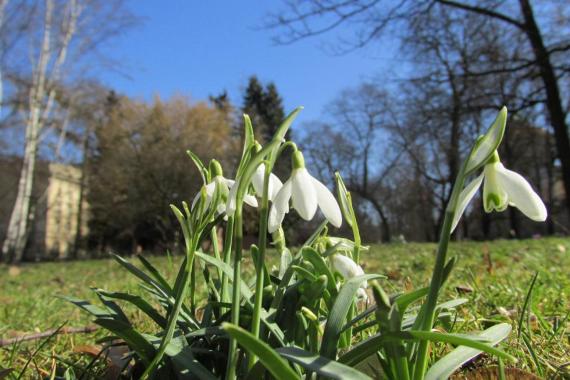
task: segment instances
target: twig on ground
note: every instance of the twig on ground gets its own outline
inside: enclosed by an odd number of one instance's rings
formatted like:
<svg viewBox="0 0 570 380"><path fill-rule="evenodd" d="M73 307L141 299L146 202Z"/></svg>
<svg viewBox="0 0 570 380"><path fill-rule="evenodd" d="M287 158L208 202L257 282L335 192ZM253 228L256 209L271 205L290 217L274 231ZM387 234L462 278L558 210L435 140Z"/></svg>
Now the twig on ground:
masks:
<svg viewBox="0 0 570 380"><path fill-rule="evenodd" d="M0 347L6 346L27 341L36 340L48 337L54 334L67 334L86 333L90 333L96 331L100 327L92 325L93 326L88 326L76 328L70 327L66 327L59 329L50 329L39 333L27 334L20 336L12 338L4 339L0 339Z"/></svg>

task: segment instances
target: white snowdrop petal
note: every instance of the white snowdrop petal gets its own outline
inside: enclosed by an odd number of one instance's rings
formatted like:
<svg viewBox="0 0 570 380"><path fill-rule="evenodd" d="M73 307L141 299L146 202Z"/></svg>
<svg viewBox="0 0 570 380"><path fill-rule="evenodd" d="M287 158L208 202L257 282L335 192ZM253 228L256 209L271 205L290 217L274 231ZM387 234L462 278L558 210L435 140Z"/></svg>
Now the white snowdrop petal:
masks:
<svg viewBox="0 0 570 380"><path fill-rule="evenodd" d="M283 184L279 178L271 172L269 179L268 190L268 199L273 202L277 194L283 185Z"/></svg>
<svg viewBox="0 0 570 380"><path fill-rule="evenodd" d="M208 207L215 191L215 187L216 185L215 181L212 181L205 186L206 190L206 202L204 206L204 209ZM201 196L201 189L196 195L193 200L191 205L191 209L193 209L199 200Z"/></svg>
<svg viewBox="0 0 570 380"><path fill-rule="evenodd" d="M286 181L276 195L273 201L273 206L284 213L288 212L289 208L289 201L291 197L292 187L292 180L290 179Z"/></svg>
<svg viewBox="0 0 570 380"><path fill-rule="evenodd" d="M339 254L335 254L331 257L333 268L343 276L347 280L360 275L364 274L362 268L351 259L349 257Z"/></svg>
<svg viewBox="0 0 570 380"><path fill-rule="evenodd" d="M213 196L215 192L216 186L216 181L212 181L206 185L206 191L207 199L211 199Z"/></svg>
<svg viewBox="0 0 570 380"><path fill-rule="evenodd" d="M193 199L192 203L191 204L191 209L195 209L194 208L196 204L200 198L200 196L201 192L199 191L195 196Z"/></svg>
<svg viewBox="0 0 570 380"><path fill-rule="evenodd" d="M272 233L278 230L282 223L284 218L285 214L288 211L280 210L273 204L270 209L270 210L268 218L268 233Z"/></svg>
<svg viewBox="0 0 570 380"><path fill-rule="evenodd" d="M257 195L261 197L263 192L264 175L265 171L265 164L261 163L257 168L252 177L252 184Z"/></svg>
<svg viewBox="0 0 570 380"><path fill-rule="evenodd" d="M325 185L313 177L311 175L311 179L316 192L317 199L318 205L320 209L326 218L331 224L337 228L341 226L342 222L342 214L339 206L334 196Z"/></svg>
<svg viewBox="0 0 570 380"><path fill-rule="evenodd" d="M292 184L290 178L281 188L277 194L270 209L268 220L268 232L271 233L275 232L278 229L282 222L286 213L289 211L289 201L291 197L291 192Z"/></svg>
<svg viewBox="0 0 570 380"><path fill-rule="evenodd" d="M502 187L508 195L509 202L516 207L528 217L535 221L544 221L547 217L547 211L545 206L541 199L531 186L526 179L516 172L506 169L502 166L497 169L497 179Z"/></svg>
<svg viewBox="0 0 570 380"><path fill-rule="evenodd" d="M232 216L235 212L236 206L236 202L237 192L238 186L232 186L229 192L226 207L226 213L228 216Z"/></svg>
<svg viewBox="0 0 570 380"><path fill-rule="evenodd" d="M365 289L361 287L357 289L356 295L357 299L361 299L361 300L365 301L368 299L368 295Z"/></svg>
<svg viewBox="0 0 570 380"><path fill-rule="evenodd" d="M250 206L254 207L258 207L258 203L256 198L252 195L246 194L244 197L244 202Z"/></svg>
<svg viewBox="0 0 570 380"><path fill-rule="evenodd" d="M280 263L279 270L278 279L282 279L286 271L290 265L293 259L293 258L289 250L290 249L285 248L281 253Z"/></svg>
<svg viewBox="0 0 570 380"><path fill-rule="evenodd" d="M228 188L232 188L234 186L235 182L234 180L228 179L224 177L221 177L220 180L220 182L224 183Z"/></svg>
<svg viewBox="0 0 570 380"><path fill-rule="evenodd" d="M292 182L291 198L293 207L304 220L311 220L315 214L317 209L317 197L315 189L313 185L312 178L306 169L302 168L294 170L291 180Z"/></svg>
<svg viewBox="0 0 570 380"><path fill-rule="evenodd" d="M460 194L457 206L452 225L451 232L454 231L462 215L469 203L477 192L480 187L484 177L484 173L481 173L478 177L471 182L464 188Z"/></svg>

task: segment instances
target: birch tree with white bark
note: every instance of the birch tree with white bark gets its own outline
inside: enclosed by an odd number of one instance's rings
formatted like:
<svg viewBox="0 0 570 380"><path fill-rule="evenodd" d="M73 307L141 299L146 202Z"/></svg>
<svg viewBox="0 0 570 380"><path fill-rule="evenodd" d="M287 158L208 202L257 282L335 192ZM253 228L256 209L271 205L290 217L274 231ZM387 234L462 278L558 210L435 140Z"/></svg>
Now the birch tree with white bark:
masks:
<svg viewBox="0 0 570 380"><path fill-rule="evenodd" d="M48 122L57 104L58 91L67 83L78 79L76 74L83 75L95 66L87 57L94 52L100 43L119 33L125 28L132 25L133 19L123 7L124 0L117 0L102 2L87 0L39 0L31 2L19 2L17 6L29 13L30 22L21 39L17 42L10 60L21 60L14 67L14 72L10 73L12 78L17 78L14 91L21 92L22 88L16 88L22 83L27 83L27 97L24 105L19 105L25 112L21 119L25 127L23 156L16 196L2 248L3 259L13 262L20 262L24 256L30 230L30 222L33 218L33 201L34 175L40 146L51 131L52 126ZM23 51L28 51L28 56L24 57Z"/></svg>

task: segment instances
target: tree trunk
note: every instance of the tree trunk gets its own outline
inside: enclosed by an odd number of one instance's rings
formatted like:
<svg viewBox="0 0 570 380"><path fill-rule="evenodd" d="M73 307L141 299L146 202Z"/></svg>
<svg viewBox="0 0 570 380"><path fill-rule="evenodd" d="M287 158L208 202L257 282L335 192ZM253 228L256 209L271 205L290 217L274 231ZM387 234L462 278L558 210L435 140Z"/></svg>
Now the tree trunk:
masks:
<svg viewBox="0 0 570 380"><path fill-rule="evenodd" d="M391 231L390 227L389 222L379 202L374 199L371 197L367 198L371 203L375 209L377 211L381 221L382 230L382 234L381 236L382 242L390 242L391 238Z"/></svg>
<svg viewBox="0 0 570 380"><path fill-rule="evenodd" d="M11 262L21 262L27 243L29 229L30 213L34 174L43 121L49 117L56 95L55 87L48 90L47 85L48 81L53 82L59 80L61 68L65 61L68 47L75 32L76 22L80 14L80 8L75 0L70 0L68 6L69 17L66 18L62 26L63 34L57 37L61 38L60 44L54 60L52 60L55 50L52 46L52 25L55 4L53 0L46 0L43 34L37 65L32 67L33 76L29 96L29 114L26 126L23 164L18 185L18 191L8 226L5 240L2 247L2 254L8 257Z"/></svg>
<svg viewBox="0 0 570 380"><path fill-rule="evenodd" d="M549 113L551 125L553 126L558 156L561 162L563 182L565 191L567 212L570 218L570 139L568 133L568 127L559 89L555 73L551 63L549 53L544 44L541 33L536 23L532 7L528 0L519 0L521 11L525 21L524 30L530 41L545 89L546 97L546 105Z"/></svg>
<svg viewBox="0 0 570 380"><path fill-rule="evenodd" d="M41 106L41 102L45 93L46 79L46 73L49 61L50 53L51 32L53 9L53 1L46 1L45 25L40 55L29 96L29 117L26 125L25 146L22 169L20 175L16 200L11 215L6 236L2 249L3 254L7 256L10 262L21 262L27 241L29 226L29 215L36 159L39 141Z"/></svg>
<svg viewBox="0 0 570 380"><path fill-rule="evenodd" d="M37 135L34 130L33 121L28 124L26 135L26 143L22 167L20 173L17 195L10 218L6 235L2 248L2 253L6 260L12 262L19 262L22 260L27 241L29 226L28 228L30 206L33 186L34 172L37 153Z"/></svg>

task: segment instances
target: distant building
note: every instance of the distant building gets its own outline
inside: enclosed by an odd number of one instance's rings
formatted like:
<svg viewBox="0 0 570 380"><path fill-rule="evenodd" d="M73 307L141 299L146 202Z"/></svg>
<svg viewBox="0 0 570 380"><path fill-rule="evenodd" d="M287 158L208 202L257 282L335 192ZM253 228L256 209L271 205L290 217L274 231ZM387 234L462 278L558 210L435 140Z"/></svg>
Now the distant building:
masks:
<svg viewBox="0 0 570 380"><path fill-rule="evenodd" d="M79 206L81 195L81 170L75 166L42 161L38 163L36 168L32 206L33 214L29 240L24 257L27 261L47 259L64 259L74 255L82 256L82 238L88 235L88 207L84 196L82 202L82 207ZM0 241L4 240L10 216L15 199L22 161L20 157L5 157L0 160ZM82 224L79 229L78 223Z"/></svg>

